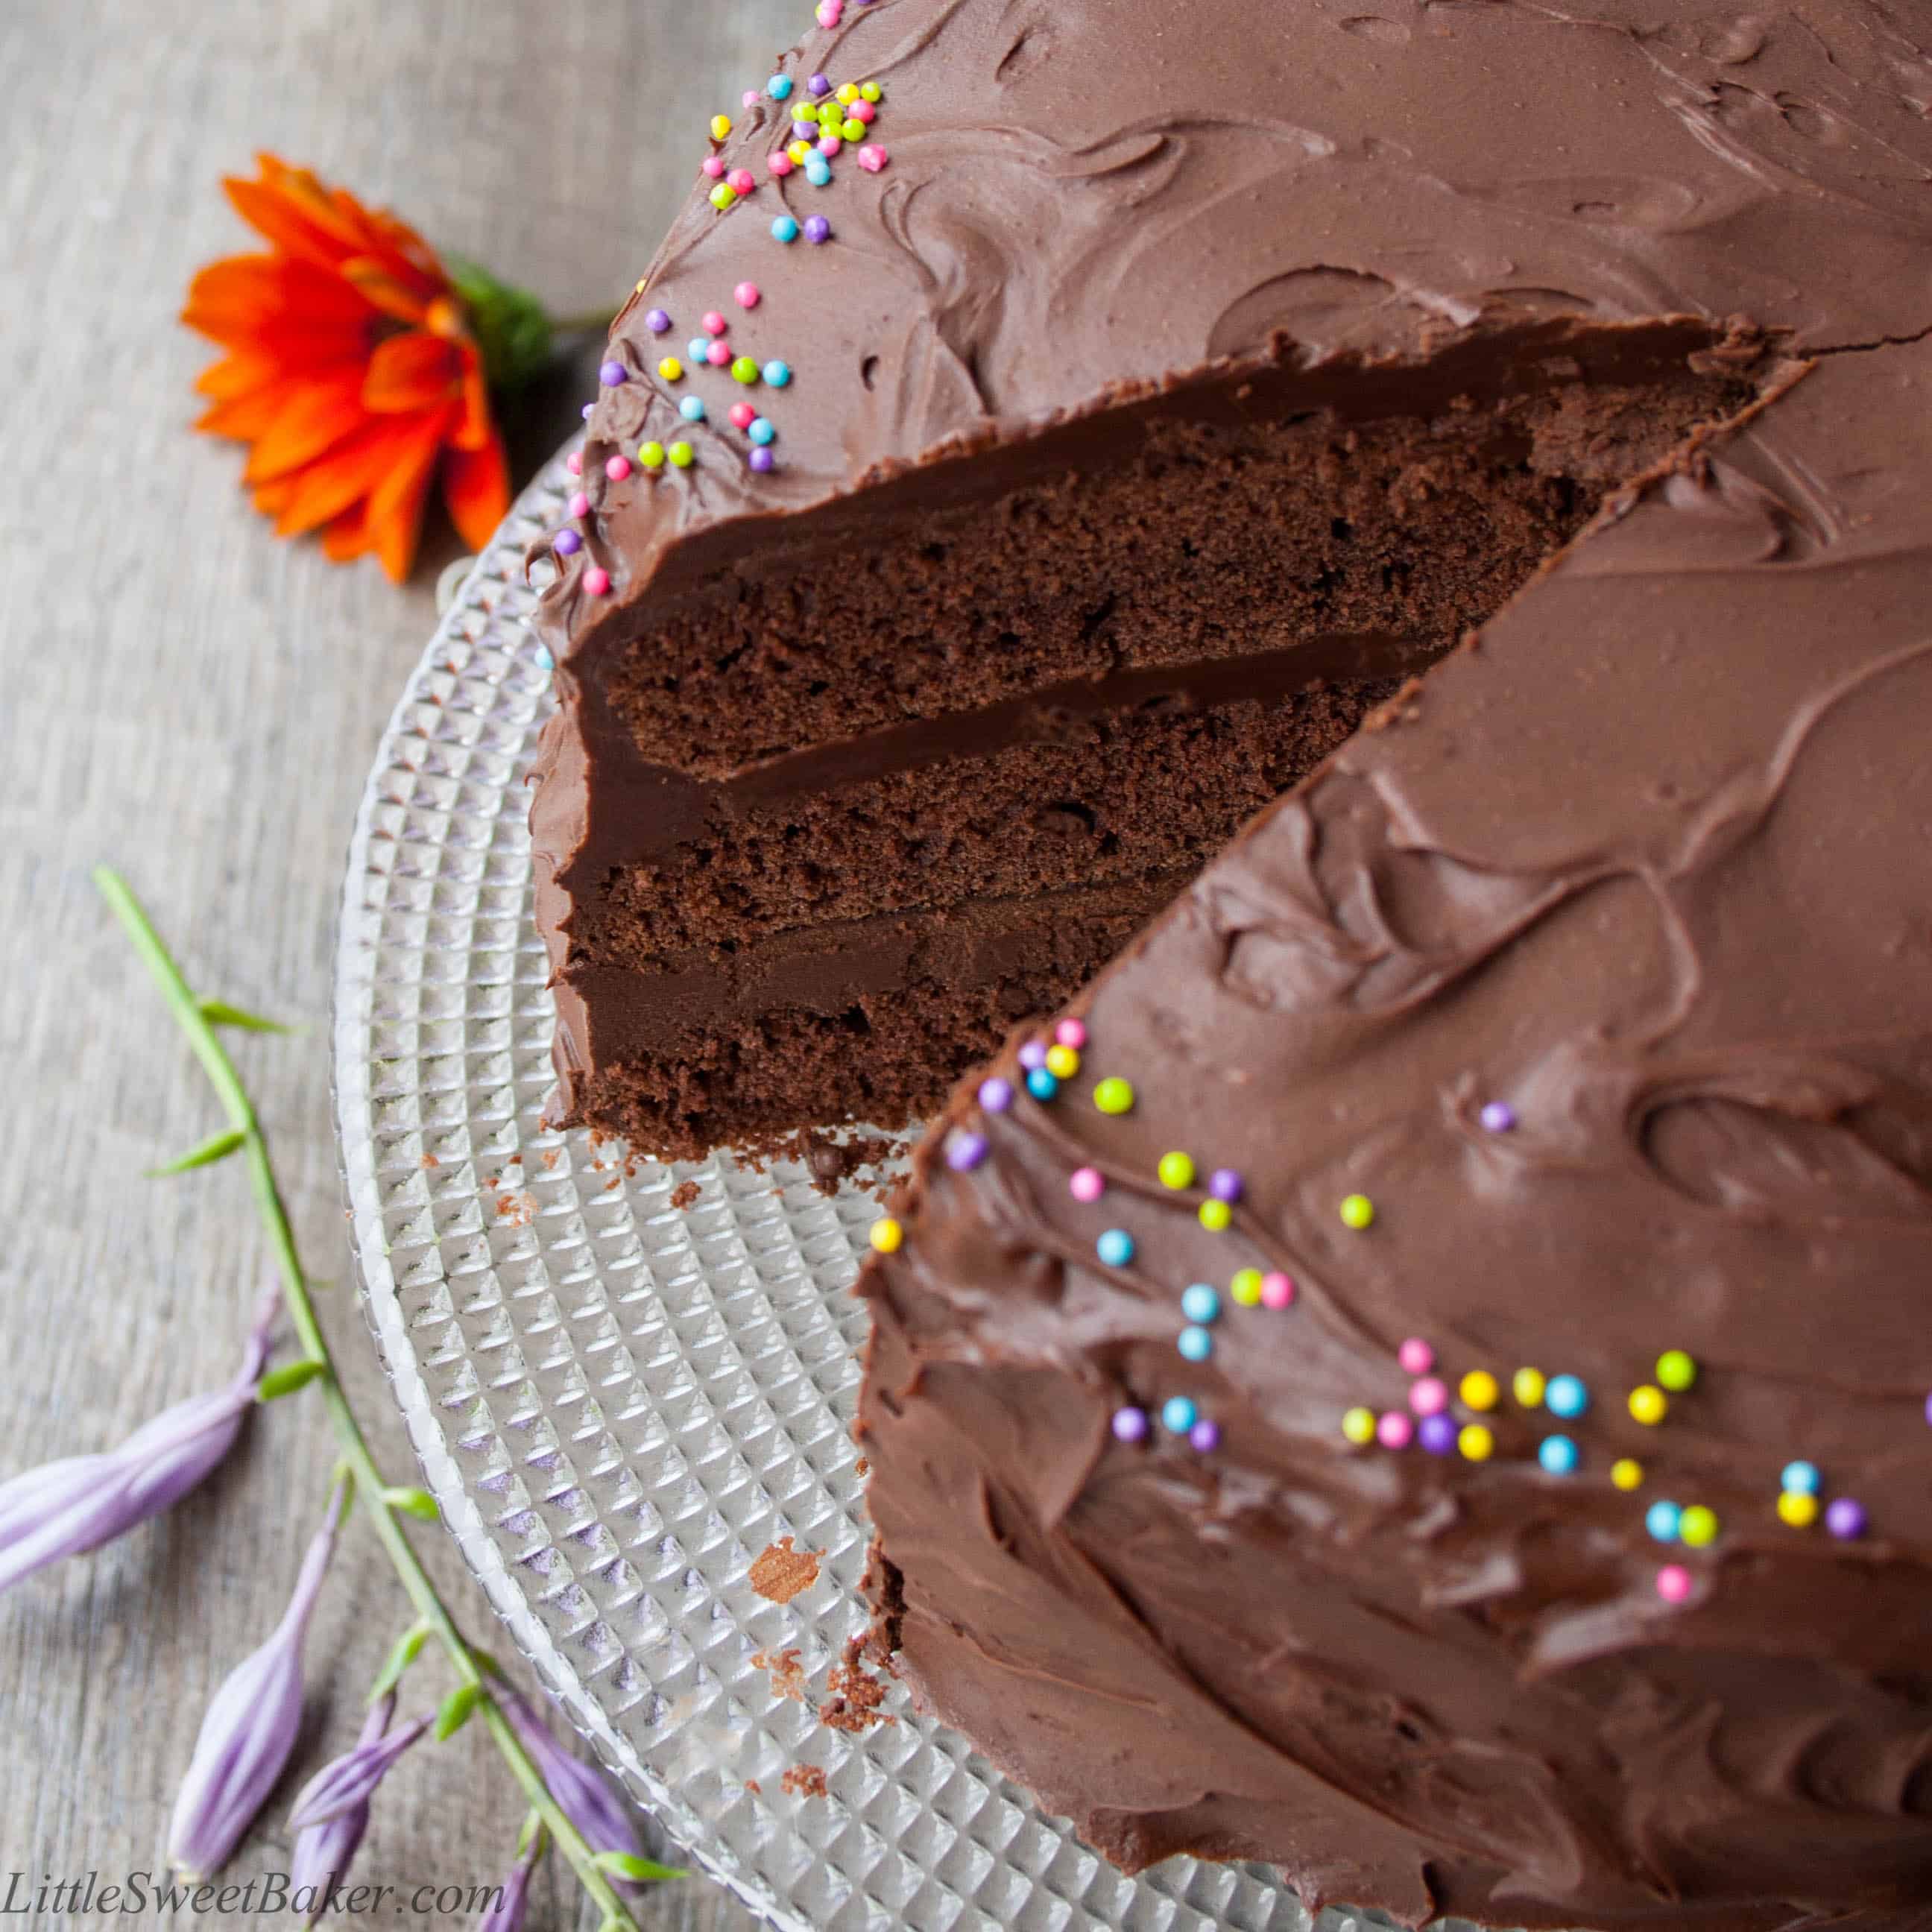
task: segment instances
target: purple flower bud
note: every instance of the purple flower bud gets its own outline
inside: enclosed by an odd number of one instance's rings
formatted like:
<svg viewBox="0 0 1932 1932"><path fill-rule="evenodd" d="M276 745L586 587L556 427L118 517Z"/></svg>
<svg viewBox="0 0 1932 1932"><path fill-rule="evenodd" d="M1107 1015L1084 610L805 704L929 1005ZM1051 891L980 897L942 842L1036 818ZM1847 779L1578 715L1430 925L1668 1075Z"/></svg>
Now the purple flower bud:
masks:
<svg viewBox="0 0 1932 1932"><path fill-rule="evenodd" d="M266 1357L279 1297L271 1292L260 1304L240 1373L226 1387L178 1403L152 1419L112 1450L65 1459L23 1472L0 1485L0 1591L58 1559L92 1551L170 1507L204 1479L230 1451L250 1407Z"/></svg>
<svg viewBox="0 0 1932 1932"><path fill-rule="evenodd" d="M637 1828L635 1813L596 1770L568 1754L554 1737L530 1701L515 1689L502 1686L496 1694L499 1702L536 1764L550 1793L594 1854L614 1851L642 1857L646 1852Z"/></svg>
<svg viewBox="0 0 1932 1932"><path fill-rule="evenodd" d="M284 1769L296 1739L302 1706L302 1654L308 1624L326 1573L346 1499L346 1487L338 1486L325 1522L306 1553L288 1608L272 1636L231 1673L211 1701L175 1809L167 1846L170 1862L185 1878L197 1882L226 1863Z"/></svg>
<svg viewBox="0 0 1932 1932"><path fill-rule="evenodd" d="M396 1702L392 1692L380 1700L369 1713L355 1750L323 1768L299 1796L291 1824L297 1828L289 1876L291 1899L310 1925L332 1906L332 1892L349 1870L369 1822L368 1790L364 1790L359 1802L352 1802L322 1820L304 1822L300 1816L314 1791L344 1767L382 1744Z"/></svg>
<svg viewBox="0 0 1932 1932"><path fill-rule="evenodd" d="M527 1909L528 1890L532 1875L545 1849L544 1834L540 1828L531 1834L530 1841L499 1889L496 1896L478 1922L476 1932L522 1932Z"/></svg>
<svg viewBox="0 0 1932 1932"><path fill-rule="evenodd" d="M356 1747L323 1767L298 1793L289 1820L291 1828L298 1832L325 1824L358 1808L365 1813L376 1786L403 1753L418 1738L432 1720L426 1714L394 1732L385 1732L394 1700L393 1692L380 1701L372 1715L380 1715L382 1722L365 1728Z"/></svg>

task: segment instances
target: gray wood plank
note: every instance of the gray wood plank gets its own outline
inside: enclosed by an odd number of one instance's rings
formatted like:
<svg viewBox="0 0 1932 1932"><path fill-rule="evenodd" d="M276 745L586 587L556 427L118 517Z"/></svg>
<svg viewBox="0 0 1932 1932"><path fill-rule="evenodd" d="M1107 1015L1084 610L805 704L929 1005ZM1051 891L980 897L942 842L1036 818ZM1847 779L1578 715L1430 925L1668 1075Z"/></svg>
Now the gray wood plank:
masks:
<svg viewBox="0 0 1932 1932"><path fill-rule="evenodd" d="M8 1343L0 1472L113 1441L155 1409L229 1374L266 1262L238 1168L149 1183L141 1170L210 1130L212 1101L88 882L93 862L118 865L144 896L206 990L311 1023L306 1038L242 1046L354 1400L399 1477L413 1468L354 1304L329 1129L325 1021L334 908L349 823L381 725L432 623L434 571L458 547L443 532L401 592L370 564L333 568L313 545L275 542L239 491L239 451L191 437L192 377L212 352L174 320L194 268L248 244L216 185L265 146L396 207L433 240L535 287L559 314L611 306L634 279L691 176L709 113L735 100L808 17L807 0L673 7L652 0L12 0L0 10L0 1076L10 1104L0 1151L0 1292ZM218 1479L169 1520L0 1598L0 1675L12 1724L0 1763L0 1866L62 1876L154 1867L207 1695L275 1622L322 1498L331 1449L319 1406L298 1397L255 1418L250 1441ZM508 1864L521 1807L478 1732L418 1754L384 1791L359 1870L374 1882L489 1882ZM364 1688L405 1616L384 1562L362 1529L348 1534L312 1633L313 1706L300 1776L353 1734ZM653 1932L744 1927L749 1918L722 1892L698 1882L655 1894L643 1914ZM556 384L512 423L523 472L569 428L582 388ZM417 1532L441 1584L486 1641L493 1619L440 1532ZM236 1874L286 1867L280 1803L236 1861ZM578 1924L574 1886L545 1878L532 1924ZM410 1686L412 1706L444 1688L434 1670Z"/></svg>

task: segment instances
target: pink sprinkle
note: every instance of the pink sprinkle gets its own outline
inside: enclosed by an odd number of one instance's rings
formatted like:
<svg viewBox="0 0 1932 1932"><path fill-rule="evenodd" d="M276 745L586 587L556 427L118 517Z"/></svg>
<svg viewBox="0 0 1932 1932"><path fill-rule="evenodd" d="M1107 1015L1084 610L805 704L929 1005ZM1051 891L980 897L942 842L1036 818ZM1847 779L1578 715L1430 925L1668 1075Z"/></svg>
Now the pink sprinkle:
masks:
<svg viewBox="0 0 1932 1932"><path fill-rule="evenodd" d="M1289 1276L1279 1270L1271 1270L1264 1274L1261 1290L1262 1300L1264 1306L1271 1310L1286 1309L1294 1303L1296 1294L1295 1283Z"/></svg>
<svg viewBox="0 0 1932 1932"><path fill-rule="evenodd" d="M734 426L741 430L748 429L756 417L756 410L749 403L739 402L732 406L728 414Z"/></svg>
<svg viewBox="0 0 1932 1932"><path fill-rule="evenodd" d="M605 465L605 474L613 482L620 482L626 479L632 472L632 465L629 459L620 454L608 458Z"/></svg>
<svg viewBox="0 0 1932 1932"><path fill-rule="evenodd" d="M1412 1337L1402 1342L1398 1351L1398 1361L1405 1372L1412 1376L1426 1376L1436 1364L1433 1349L1426 1342L1419 1338Z"/></svg>
<svg viewBox="0 0 1932 1932"><path fill-rule="evenodd" d="M768 172L775 178L783 178L794 171L794 164L788 154L781 151L769 155L767 162Z"/></svg>
<svg viewBox="0 0 1932 1932"><path fill-rule="evenodd" d="M755 283L747 280L737 285L734 291L734 298L740 306L748 310L755 308L760 301L760 291Z"/></svg>
<svg viewBox="0 0 1932 1932"><path fill-rule="evenodd" d="M1417 1415L1426 1416L1442 1412L1447 1408L1449 1399L1448 1389L1443 1381L1433 1376L1426 1376L1412 1384L1408 1396L1409 1406Z"/></svg>
<svg viewBox="0 0 1932 1932"><path fill-rule="evenodd" d="M820 137L817 144L819 152L827 157L835 157L841 152L843 143L839 136L828 134Z"/></svg>
<svg viewBox="0 0 1932 1932"><path fill-rule="evenodd" d="M572 475L580 476L583 472L583 454L581 450L573 450L566 459L566 468Z"/></svg>
<svg viewBox="0 0 1932 1932"><path fill-rule="evenodd" d="M1056 1043L1078 1052L1084 1047L1088 1036L1084 1022L1076 1018L1066 1018L1058 1022L1054 1030Z"/></svg>
<svg viewBox="0 0 1932 1932"><path fill-rule="evenodd" d="M821 26L828 29L836 27L840 22L843 9L836 0L822 0L816 9L816 16Z"/></svg>
<svg viewBox="0 0 1932 1932"><path fill-rule="evenodd" d="M574 518L582 518L590 514L590 504L587 494L579 490L571 496L567 506L568 514Z"/></svg>
<svg viewBox="0 0 1932 1932"><path fill-rule="evenodd" d="M758 91L754 89L743 90L741 98L742 106L748 110L758 106L760 98Z"/></svg>
<svg viewBox="0 0 1932 1932"><path fill-rule="evenodd" d="M1693 1584L1690 1572L1683 1565L1671 1564L1661 1568L1656 1574L1655 1584L1658 1594L1665 1601L1675 1605L1687 1601L1691 1593Z"/></svg>
<svg viewBox="0 0 1932 1932"><path fill-rule="evenodd" d="M582 580L583 589L591 596L602 596L608 593L610 586L610 580L608 572L601 567L593 566L585 570Z"/></svg>
<svg viewBox="0 0 1932 1932"><path fill-rule="evenodd" d="M732 351L728 344L721 338L712 341L706 352L706 362L713 367L727 366L733 359Z"/></svg>
<svg viewBox="0 0 1932 1932"><path fill-rule="evenodd" d="M847 110L849 117L868 125L874 119L877 111L875 105L872 102L862 100L850 104Z"/></svg>
<svg viewBox="0 0 1932 1932"><path fill-rule="evenodd" d="M862 170L872 172L878 172L886 167L889 160L888 152L884 146L869 143L860 148L858 153L859 164Z"/></svg>
<svg viewBox="0 0 1932 1932"><path fill-rule="evenodd" d="M1409 1418L1397 1410L1384 1412L1378 1421L1376 1432L1378 1441L1386 1448L1399 1450L1407 1447L1413 1437L1413 1426Z"/></svg>
<svg viewBox="0 0 1932 1932"><path fill-rule="evenodd" d="M722 336L726 332L728 325L726 319L720 312L710 311L704 314L701 319L701 325L706 333L715 337Z"/></svg>
<svg viewBox="0 0 1932 1932"><path fill-rule="evenodd" d="M1074 1171L1069 1180L1069 1191L1075 1198L1085 1203L1090 1203L1099 1199L1105 1191L1104 1178L1096 1168L1085 1166Z"/></svg>
<svg viewBox="0 0 1932 1932"><path fill-rule="evenodd" d="M725 164L720 155L712 154L706 156L701 164L701 170L709 178L717 179L722 178L725 172Z"/></svg>
<svg viewBox="0 0 1932 1932"><path fill-rule="evenodd" d="M739 168L731 171L726 178L728 184L741 196L753 193L758 184L755 178L748 169Z"/></svg>

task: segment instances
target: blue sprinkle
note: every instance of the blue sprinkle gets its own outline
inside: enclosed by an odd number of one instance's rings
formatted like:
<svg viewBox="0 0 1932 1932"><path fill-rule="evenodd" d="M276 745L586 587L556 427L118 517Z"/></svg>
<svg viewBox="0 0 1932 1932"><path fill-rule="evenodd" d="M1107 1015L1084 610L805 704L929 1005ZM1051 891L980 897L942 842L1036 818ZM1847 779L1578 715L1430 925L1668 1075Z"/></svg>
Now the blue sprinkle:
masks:
<svg viewBox="0 0 1932 1932"><path fill-rule="evenodd" d="M776 432L774 427L767 419L758 416L749 425L747 433L752 442L760 445L769 445L775 440Z"/></svg>
<svg viewBox="0 0 1932 1932"><path fill-rule="evenodd" d="M792 373L788 364L779 359L766 362L763 369L764 381L772 387L782 388L788 386L792 379Z"/></svg>
<svg viewBox="0 0 1932 1932"><path fill-rule="evenodd" d="M1191 1362L1200 1362L1206 1360L1212 1353L1214 1342L1208 1329L1198 1326L1190 1326L1180 1330L1177 1346L1181 1355Z"/></svg>
<svg viewBox="0 0 1932 1932"><path fill-rule="evenodd" d="M1645 1516L1646 1530L1654 1540L1668 1544L1678 1540L1682 1513L1678 1504L1661 1498L1650 1505Z"/></svg>
<svg viewBox="0 0 1932 1932"><path fill-rule="evenodd" d="M554 670L555 662L552 653L547 646L540 644L537 646L535 655L536 662L541 670L548 673Z"/></svg>
<svg viewBox="0 0 1932 1932"><path fill-rule="evenodd" d="M1190 1322L1201 1324L1213 1323L1221 1312L1219 1294L1208 1283L1192 1283L1184 1290L1180 1300L1181 1311Z"/></svg>
<svg viewBox="0 0 1932 1932"><path fill-rule="evenodd" d="M1042 1102L1052 1101L1058 1091L1059 1081L1049 1070L1042 1067L1032 1070L1026 1074L1025 1084L1028 1091L1035 1099Z"/></svg>
<svg viewBox="0 0 1932 1932"><path fill-rule="evenodd" d="M782 102L788 98L793 91L793 82L788 76L782 74L775 74L767 81L766 92L770 98Z"/></svg>
<svg viewBox="0 0 1932 1932"><path fill-rule="evenodd" d="M1810 1496L1818 1494L1822 1485L1821 1474L1815 1464L1806 1460L1794 1460L1786 1466L1780 1474L1781 1489L1786 1492Z"/></svg>
<svg viewBox="0 0 1932 1932"><path fill-rule="evenodd" d="M1191 1430L1198 1418L1198 1411L1193 1401L1184 1396L1168 1398L1163 1404L1160 1412L1162 1425L1170 1433L1184 1436Z"/></svg>
<svg viewBox="0 0 1932 1932"><path fill-rule="evenodd" d="M680 404L680 413L686 420L694 422L704 421L706 416L706 406L702 398L692 394L683 398Z"/></svg>
<svg viewBox="0 0 1932 1932"><path fill-rule="evenodd" d="M800 232L799 223L789 214L783 214L775 219L771 225L771 232L774 238L782 243L789 244L795 241Z"/></svg>
<svg viewBox="0 0 1932 1932"><path fill-rule="evenodd" d="M1546 1437L1538 1447L1538 1460L1546 1472L1555 1475L1568 1475L1574 1472L1580 1459L1576 1444L1568 1436L1558 1434Z"/></svg>
<svg viewBox="0 0 1932 1932"><path fill-rule="evenodd" d="M831 178L831 171L829 163L822 155L814 154L808 157L805 164L805 171L808 182L814 187L823 187L828 184Z"/></svg>
<svg viewBox="0 0 1932 1932"><path fill-rule="evenodd" d="M688 345L688 355L693 364L703 365L706 364L710 343L709 338L700 337L692 338Z"/></svg>
<svg viewBox="0 0 1932 1932"><path fill-rule="evenodd" d="M1589 1406L1589 1398L1585 1384L1573 1374L1562 1374L1552 1378L1546 1384L1544 1396L1545 1405L1550 1412L1564 1419L1574 1419L1583 1414Z"/></svg>
<svg viewBox="0 0 1932 1932"><path fill-rule="evenodd" d="M1111 1268L1125 1268L1132 1262L1136 1251L1134 1240L1126 1230L1116 1228L1102 1231L1096 1241L1096 1252L1101 1262Z"/></svg>

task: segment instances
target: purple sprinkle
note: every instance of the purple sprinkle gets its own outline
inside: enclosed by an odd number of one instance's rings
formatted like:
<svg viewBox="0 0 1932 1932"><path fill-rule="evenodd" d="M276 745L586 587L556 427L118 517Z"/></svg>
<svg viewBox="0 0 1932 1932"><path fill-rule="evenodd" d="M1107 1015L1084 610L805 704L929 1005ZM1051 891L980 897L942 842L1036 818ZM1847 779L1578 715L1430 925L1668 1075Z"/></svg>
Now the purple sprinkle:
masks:
<svg viewBox="0 0 1932 1932"><path fill-rule="evenodd" d="M807 83L809 91L815 96L822 98L831 92L831 84L827 76L822 72L811 76Z"/></svg>
<svg viewBox="0 0 1932 1932"><path fill-rule="evenodd" d="M654 308L647 312L644 319L646 326L653 334L661 335L668 332L672 326L670 316L661 308Z"/></svg>
<svg viewBox="0 0 1932 1932"><path fill-rule="evenodd" d="M1516 1117L1512 1108L1502 1101L1492 1101L1481 1108L1478 1118L1484 1130L1492 1133L1504 1133L1512 1130L1516 1124Z"/></svg>
<svg viewBox="0 0 1932 1932"><path fill-rule="evenodd" d="M968 1172L976 1167L984 1160L988 1150L988 1143L985 1136L969 1131L956 1133L949 1141L946 1149L946 1158L949 1166L956 1172Z"/></svg>
<svg viewBox="0 0 1932 1932"><path fill-rule="evenodd" d="M605 361L599 368L599 381L604 387L613 387L624 384L628 379L628 371L621 362L612 359Z"/></svg>
<svg viewBox="0 0 1932 1932"><path fill-rule="evenodd" d="M1149 1432L1150 1424L1147 1414L1140 1408L1130 1405L1122 1406L1115 1411L1112 1419L1112 1430L1116 1439L1124 1443L1138 1443L1144 1440Z"/></svg>
<svg viewBox="0 0 1932 1932"><path fill-rule="evenodd" d="M1867 1526L1867 1514L1862 1505L1852 1498L1841 1496L1832 1501L1825 1512L1825 1525L1831 1534L1842 1539L1852 1539L1863 1535Z"/></svg>
<svg viewBox="0 0 1932 1932"><path fill-rule="evenodd" d="M1932 1394L1928 1394L1925 1404L1925 1414L1928 1426L1932 1426Z"/></svg>
<svg viewBox="0 0 1932 1932"><path fill-rule="evenodd" d="M748 466L753 471L761 473L770 472L776 466L776 459L772 452L767 447L761 446L752 448L748 457Z"/></svg>
<svg viewBox="0 0 1932 1932"><path fill-rule="evenodd" d="M581 537L574 529L566 527L557 532L554 539L554 548L557 554L566 556L575 554L581 547Z"/></svg>
<svg viewBox="0 0 1932 1932"><path fill-rule="evenodd" d="M1438 1456L1448 1455L1455 1448L1458 1434L1456 1422L1447 1414L1439 1412L1423 1418L1417 1431L1421 1446L1428 1453Z"/></svg>
<svg viewBox="0 0 1932 1932"><path fill-rule="evenodd" d="M1015 1096L1012 1084L1001 1076L992 1076L984 1081L978 1089L977 1099L980 1107L987 1113L1002 1113L1011 1108Z"/></svg>
<svg viewBox="0 0 1932 1932"><path fill-rule="evenodd" d="M1018 1058L1020 1066L1030 1070L1046 1067L1047 1049L1044 1042L1036 1039L1024 1042L1018 1050Z"/></svg>
<svg viewBox="0 0 1932 1932"><path fill-rule="evenodd" d="M594 412L595 404L587 402L582 407L581 413L583 419L587 422L591 418Z"/></svg>
<svg viewBox="0 0 1932 1932"><path fill-rule="evenodd" d="M822 131L818 122L795 119L792 124L793 134L796 139L815 142Z"/></svg>
<svg viewBox="0 0 1932 1932"><path fill-rule="evenodd" d="M824 216L814 214L807 218L803 226L803 233L808 242L820 244L830 238L832 230L829 220Z"/></svg>
<svg viewBox="0 0 1932 1932"><path fill-rule="evenodd" d="M1194 1449L1203 1454L1210 1453L1219 1447L1221 1439L1221 1431L1218 1424L1210 1419L1202 1418L1194 1424L1189 1432L1189 1441Z"/></svg>
<svg viewBox="0 0 1932 1932"><path fill-rule="evenodd" d="M1212 1172L1208 1183L1208 1192L1214 1198L1230 1203L1239 1201L1243 1192L1243 1179L1238 1171L1226 1168L1217 1168Z"/></svg>

